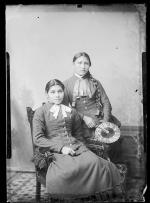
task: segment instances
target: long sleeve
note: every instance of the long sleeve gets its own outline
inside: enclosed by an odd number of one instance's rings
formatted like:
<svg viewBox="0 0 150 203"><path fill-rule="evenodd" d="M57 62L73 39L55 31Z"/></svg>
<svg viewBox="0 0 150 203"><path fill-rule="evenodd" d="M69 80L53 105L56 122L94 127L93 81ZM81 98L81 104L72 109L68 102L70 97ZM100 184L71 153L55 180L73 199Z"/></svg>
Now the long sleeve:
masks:
<svg viewBox="0 0 150 203"><path fill-rule="evenodd" d="M33 120L33 139L34 143L36 146L49 148L51 151L56 152L60 152L62 148L64 145L62 141L57 139L57 140L52 139L54 138L49 138L49 140L46 136L46 128L45 124L44 113L42 109L43 108L38 108L40 109L37 109L34 115Z"/></svg>
<svg viewBox="0 0 150 203"><path fill-rule="evenodd" d="M64 91L64 95L63 102L62 103L67 106L69 106L69 103L71 106L71 102L69 96L69 91L67 82L65 82L67 81L63 82L65 87Z"/></svg>
<svg viewBox="0 0 150 203"><path fill-rule="evenodd" d="M72 101L73 87L72 89L74 81L73 83L73 80L71 84L71 81L69 85L69 83L66 82L68 81L65 81L63 82L65 86L64 93L64 98L62 103L67 106L70 106L68 105L72 106ZM84 114L80 112L78 112L78 113L81 118L82 120L84 115Z"/></svg>
<svg viewBox="0 0 150 203"><path fill-rule="evenodd" d="M107 95L106 94L104 89L99 81L98 82L98 88L100 89L101 101L103 108L103 110L104 118L102 118L106 121L109 121L111 114L111 112L112 108L109 100Z"/></svg>
<svg viewBox="0 0 150 203"><path fill-rule="evenodd" d="M81 117L80 116L76 110L73 110L73 131L72 129L73 132L72 133L75 138L83 143L83 144L86 143L83 136L82 123Z"/></svg>

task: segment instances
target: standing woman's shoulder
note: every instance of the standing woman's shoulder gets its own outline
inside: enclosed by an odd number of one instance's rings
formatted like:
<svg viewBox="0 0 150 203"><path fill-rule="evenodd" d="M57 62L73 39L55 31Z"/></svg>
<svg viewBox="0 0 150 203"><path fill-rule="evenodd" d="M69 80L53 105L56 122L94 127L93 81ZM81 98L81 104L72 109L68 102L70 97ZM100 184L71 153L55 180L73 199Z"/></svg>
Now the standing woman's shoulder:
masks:
<svg viewBox="0 0 150 203"><path fill-rule="evenodd" d="M63 81L63 84L66 86L70 85L75 79L74 76L71 76L71 77Z"/></svg>
<svg viewBox="0 0 150 203"><path fill-rule="evenodd" d="M100 81L98 81L100 80L94 77L92 76L94 75L90 75L90 79L94 82L92 83L95 83L96 86L102 86Z"/></svg>
<svg viewBox="0 0 150 203"><path fill-rule="evenodd" d="M70 81L70 78L65 80L64 79L63 83L65 87L65 90L67 88L68 89Z"/></svg>

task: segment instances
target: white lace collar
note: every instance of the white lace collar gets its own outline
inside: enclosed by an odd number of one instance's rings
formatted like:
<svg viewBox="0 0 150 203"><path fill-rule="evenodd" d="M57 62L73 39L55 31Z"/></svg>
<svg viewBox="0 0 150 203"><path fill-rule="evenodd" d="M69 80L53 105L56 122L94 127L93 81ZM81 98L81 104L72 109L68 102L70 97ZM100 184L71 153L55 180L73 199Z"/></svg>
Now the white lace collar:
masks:
<svg viewBox="0 0 150 203"><path fill-rule="evenodd" d="M66 106L62 104L58 105L54 104L50 109L50 112L52 112L54 117L56 118L54 119L57 119L59 111L60 111L60 107L62 112L63 118L67 117L67 113L65 112L71 112L72 109L71 108Z"/></svg>

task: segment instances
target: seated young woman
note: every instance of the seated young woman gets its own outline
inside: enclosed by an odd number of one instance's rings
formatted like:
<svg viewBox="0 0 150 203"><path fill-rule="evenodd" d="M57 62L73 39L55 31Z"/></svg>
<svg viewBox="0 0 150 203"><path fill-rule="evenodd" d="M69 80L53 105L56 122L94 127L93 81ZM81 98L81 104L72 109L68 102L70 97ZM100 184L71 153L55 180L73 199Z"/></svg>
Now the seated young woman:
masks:
<svg viewBox="0 0 150 203"><path fill-rule="evenodd" d="M46 175L46 184L47 192L54 196L62 198L69 197L84 197L96 195L101 195L100 196L104 195L109 197L112 195L121 195L123 191L122 188L122 183L120 174L118 170L114 164L100 157L99 157L87 148L84 143L84 139L82 134L81 119L76 110L62 104L64 96L64 86L62 82L56 79L51 80L46 84L45 91L47 95L48 102L42 106L37 109L34 115L33 122L33 136L34 144L41 149L45 149L53 153L55 159L49 164Z"/></svg>

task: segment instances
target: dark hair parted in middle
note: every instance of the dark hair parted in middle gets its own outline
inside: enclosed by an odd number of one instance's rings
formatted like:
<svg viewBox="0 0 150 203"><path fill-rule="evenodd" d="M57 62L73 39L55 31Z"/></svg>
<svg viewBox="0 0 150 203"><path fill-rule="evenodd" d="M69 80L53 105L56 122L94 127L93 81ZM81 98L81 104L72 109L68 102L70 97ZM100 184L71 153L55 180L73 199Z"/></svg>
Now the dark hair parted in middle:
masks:
<svg viewBox="0 0 150 203"><path fill-rule="evenodd" d="M75 54L73 58L73 62L75 62L77 58L81 57L82 56L86 57L88 59L89 63L90 67L91 66L91 62L90 58L88 54L84 52L80 52L76 54Z"/></svg>
<svg viewBox="0 0 150 203"><path fill-rule="evenodd" d="M51 80L46 84L45 91L47 94L49 91L49 90L52 86L59 85L63 90L64 92L64 87L65 89L64 85L60 80L56 79L53 79Z"/></svg>

